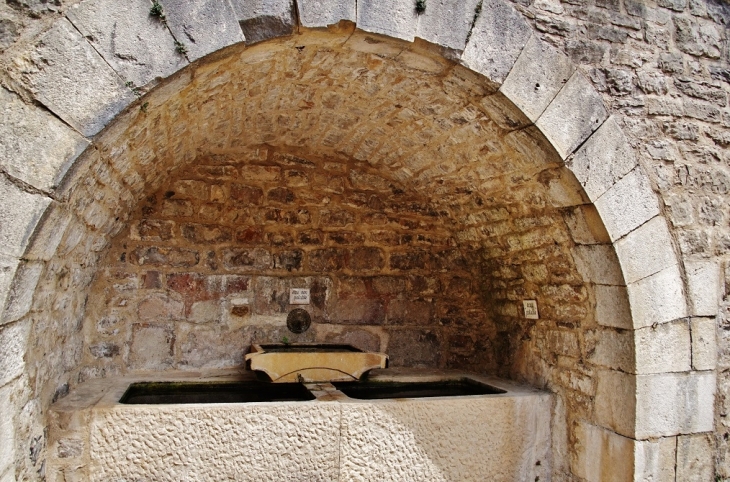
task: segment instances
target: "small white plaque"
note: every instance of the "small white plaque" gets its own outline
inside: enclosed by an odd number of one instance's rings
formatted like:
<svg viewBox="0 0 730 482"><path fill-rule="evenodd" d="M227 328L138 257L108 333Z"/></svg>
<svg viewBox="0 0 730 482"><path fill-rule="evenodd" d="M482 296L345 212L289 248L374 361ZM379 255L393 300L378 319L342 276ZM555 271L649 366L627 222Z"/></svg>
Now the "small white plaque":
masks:
<svg viewBox="0 0 730 482"><path fill-rule="evenodd" d="M306 305L310 304L310 289L306 288L290 288L290 299L289 303L293 305Z"/></svg>
<svg viewBox="0 0 730 482"><path fill-rule="evenodd" d="M537 300L523 300L523 304L525 316L526 319L535 319L535 320L539 319L537 304Z"/></svg>

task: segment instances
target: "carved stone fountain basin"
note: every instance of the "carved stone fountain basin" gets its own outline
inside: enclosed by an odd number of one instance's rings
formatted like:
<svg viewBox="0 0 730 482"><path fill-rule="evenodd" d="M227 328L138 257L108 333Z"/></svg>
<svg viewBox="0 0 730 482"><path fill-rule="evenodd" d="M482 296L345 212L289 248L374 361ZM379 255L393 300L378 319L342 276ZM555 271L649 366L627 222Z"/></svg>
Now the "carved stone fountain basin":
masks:
<svg viewBox="0 0 730 482"><path fill-rule="evenodd" d="M275 383L305 382L309 383L324 382L339 382L359 380L364 373L377 368L386 368L388 363L388 355L381 353L365 352L350 345L320 344L254 344L251 348L251 352L245 356L247 369L263 372Z"/></svg>

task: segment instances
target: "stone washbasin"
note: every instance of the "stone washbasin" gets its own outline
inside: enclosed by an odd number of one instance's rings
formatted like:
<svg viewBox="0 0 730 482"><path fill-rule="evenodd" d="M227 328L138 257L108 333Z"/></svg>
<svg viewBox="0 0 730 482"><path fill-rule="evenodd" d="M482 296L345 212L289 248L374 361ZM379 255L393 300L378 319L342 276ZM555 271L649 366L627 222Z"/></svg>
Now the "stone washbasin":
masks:
<svg viewBox="0 0 730 482"><path fill-rule="evenodd" d="M350 345L336 344L252 344L251 352L245 355L246 367L251 370L264 373L275 383L282 383L305 382L309 383L324 382L339 382L359 380L362 375L373 369L386 368L388 364L388 355L381 353L365 352Z"/></svg>

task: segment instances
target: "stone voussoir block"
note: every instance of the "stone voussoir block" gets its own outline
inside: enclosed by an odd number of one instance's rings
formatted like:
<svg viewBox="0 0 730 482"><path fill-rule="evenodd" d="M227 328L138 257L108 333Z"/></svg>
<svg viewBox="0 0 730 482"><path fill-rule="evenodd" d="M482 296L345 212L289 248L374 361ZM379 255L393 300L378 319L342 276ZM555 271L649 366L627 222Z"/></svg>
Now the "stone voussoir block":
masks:
<svg viewBox="0 0 730 482"><path fill-rule="evenodd" d="M427 3L425 11L419 16L416 36L435 44L459 51L463 51L470 33L480 0L433 0Z"/></svg>
<svg viewBox="0 0 730 482"><path fill-rule="evenodd" d="M33 67L22 74L20 79L30 90L37 99L67 123L86 136L91 136L97 133L135 98L131 90L125 86L123 81L81 35L67 19L61 18L35 44L32 50L23 54L32 61Z"/></svg>
<svg viewBox="0 0 730 482"><path fill-rule="evenodd" d="M176 41L184 46L188 59L192 61L228 46L245 40L244 36L237 21L237 16L229 2L223 2L212 0L161 0L168 25L174 36ZM215 31L215 35L210 34Z"/></svg>
<svg viewBox="0 0 730 482"><path fill-rule="evenodd" d="M52 200L44 196L29 193L20 189L0 175L0 197L3 201L0 205L0 253L16 257L23 255L32 234L39 220Z"/></svg>
<svg viewBox="0 0 730 482"><path fill-rule="evenodd" d="M487 0L482 3L482 9L475 23L461 59L462 63L469 68L484 75L491 81L499 85L503 83L532 34L532 29L525 19L509 4L502 0Z"/></svg>
<svg viewBox="0 0 730 482"><path fill-rule="evenodd" d="M87 0L70 7L66 14L70 20L120 76L126 81L131 82L131 88L144 86L157 78L166 78L187 64L185 57L176 52L174 39L161 19L150 14L150 2L145 0L122 2L114 0Z"/></svg>
<svg viewBox="0 0 730 482"><path fill-rule="evenodd" d="M19 264L5 302L5 308L0 319L0 324L6 323L20 319L30 311L32 304L34 292L45 264L41 262L24 261Z"/></svg>
<svg viewBox="0 0 730 482"><path fill-rule="evenodd" d="M661 216L656 216L614 243L615 248L618 255L626 282L631 283L651 275L677 263L677 259L671 243L671 237L665 219Z"/></svg>
<svg viewBox="0 0 730 482"><path fill-rule="evenodd" d="M608 116L602 97L580 71L575 71L568 81L549 104L536 122L537 127L545 134L562 158L565 159L572 153L601 126Z"/></svg>
<svg viewBox="0 0 730 482"><path fill-rule="evenodd" d="M583 277L585 281L591 282L602 285L608 285L621 286L625 285L624 280L624 275L622 274L616 252L611 245L599 244L594 245L581 245L575 246L572 250L573 259L575 260L578 271Z"/></svg>
<svg viewBox="0 0 730 482"><path fill-rule="evenodd" d="M247 44L250 44L282 36L291 35L296 27L296 19L293 0L230 0Z"/></svg>
<svg viewBox="0 0 730 482"><path fill-rule="evenodd" d="M297 4L299 13L299 19L302 25L309 28L324 27L338 23L341 19L356 22L357 18L356 4L356 0L297 0Z"/></svg>
<svg viewBox="0 0 730 482"><path fill-rule="evenodd" d="M605 226L612 240L617 240L660 213L656 194L652 191L649 179L640 167L638 166L610 188L598 199L594 203L602 217Z"/></svg>
<svg viewBox="0 0 730 482"><path fill-rule="evenodd" d="M655 327L647 327L639 329L634 332L634 339L636 363L636 371L640 374L645 374L669 372L683 372L691 369L691 344L690 328L687 319L682 319L673 322L660 324Z"/></svg>
<svg viewBox="0 0 730 482"><path fill-rule="evenodd" d="M575 65L561 52L533 35L527 43L500 89L531 121L535 122L572 75L575 70Z"/></svg>
<svg viewBox="0 0 730 482"><path fill-rule="evenodd" d="M357 10L357 24L358 28L368 32L376 33L409 41L413 41L417 32L418 16L415 7L415 3L411 0L394 0L390 2L384 2L376 0L358 0L356 4Z"/></svg>
<svg viewBox="0 0 730 482"><path fill-rule="evenodd" d="M0 166L9 174L38 189L46 191L54 189L60 177L86 147L89 143L86 139L53 116L38 108L25 104L20 97L0 87L0 102L4 107L0 115Z"/></svg>
<svg viewBox="0 0 730 482"><path fill-rule="evenodd" d="M716 387L716 373L711 372L672 373L636 375L636 438L643 439L687 433L695 433L712 431L714 426L714 399Z"/></svg>
<svg viewBox="0 0 730 482"><path fill-rule="evenodd" d="M615 117L611 116L594 132L566 163L567 167L572 171L583 186L591 201L595 201L612 186L637 166L637 160L635 154Z"/></svg>
<svg viewBox="0 0 730 482"><path fill-rule="evenodd" d="M25 364L25 356L28 338L30 330L30 321L26 320L5 326L0 326L0 346L4 347L0 353L0 387L22 374Z"/></svg>
<svg viewBox="0 0 730 482"><path fill-rule="evenodd" d="M650 326L656 323L663 323L687 316L686 300L683 291L683 285L678 265L673 265L659 272L635 282L627 285L634 328Z"/></svg>

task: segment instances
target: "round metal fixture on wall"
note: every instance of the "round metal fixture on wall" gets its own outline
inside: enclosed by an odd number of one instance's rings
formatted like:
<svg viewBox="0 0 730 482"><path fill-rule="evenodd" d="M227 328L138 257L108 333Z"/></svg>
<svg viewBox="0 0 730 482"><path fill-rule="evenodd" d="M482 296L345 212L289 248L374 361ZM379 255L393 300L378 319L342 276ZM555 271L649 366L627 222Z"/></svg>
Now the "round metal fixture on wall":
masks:
<svg viewBox="0 0 730 482"><path fill-rule="evenodd" d="M311 317L309 313L305 310L301 308L296 308L289 313L287 317L287 327L291 332L296 334L300 334L308 330L311 324Z"/></svg>

